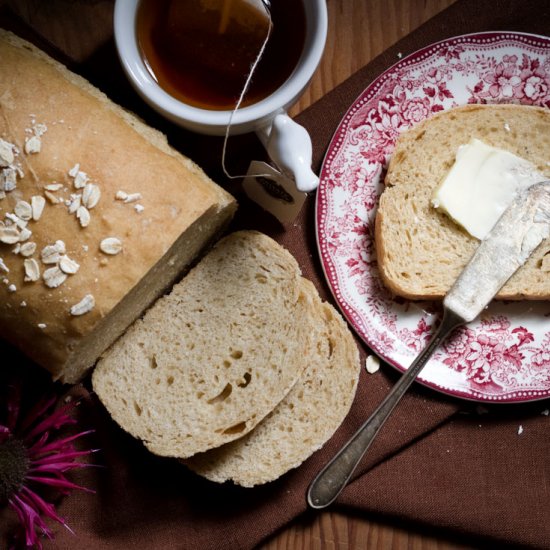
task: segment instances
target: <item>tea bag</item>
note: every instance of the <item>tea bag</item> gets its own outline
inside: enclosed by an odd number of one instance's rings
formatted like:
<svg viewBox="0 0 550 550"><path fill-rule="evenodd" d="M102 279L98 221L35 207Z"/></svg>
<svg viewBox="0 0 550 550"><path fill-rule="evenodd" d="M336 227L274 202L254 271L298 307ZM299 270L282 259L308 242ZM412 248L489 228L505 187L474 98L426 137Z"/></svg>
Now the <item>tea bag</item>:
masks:
<svg viewBox="0 0 550 550"><path fill-rule="evenodd" d="M210 87L222 86L237 98L226 129L222 155L222 167L228 179L238 179L244 176L228 174L225 162L228 141L233 119L241 105L246 105L247 93L258 64L261 60L270 36L272 24L268 0L172 0L168 14L170 28L176 38L174 42L178 48L192 48L191 62L207 72ZM303 186L304 170L296 162L295 148L302 157L302 139L296 140L296 131L306 132L303 128L296 126L286 115L280 114L255 130L277 167L258 161L252 161L243 184L244 191L256 202L283 222L291 221L298 213L306 197ZM273 139L276 133L279 138Z"/></svg>
<svg viewBox="0 0 550 550"><path fill-rule="evenodd" d="M264 162L251 161L247 175L243 182L243 189L250 198L264 209L272 214L283 223L291 222L295 219L304 204L307 194L297 190L294 180L290 179L281 172Z"/></svg>

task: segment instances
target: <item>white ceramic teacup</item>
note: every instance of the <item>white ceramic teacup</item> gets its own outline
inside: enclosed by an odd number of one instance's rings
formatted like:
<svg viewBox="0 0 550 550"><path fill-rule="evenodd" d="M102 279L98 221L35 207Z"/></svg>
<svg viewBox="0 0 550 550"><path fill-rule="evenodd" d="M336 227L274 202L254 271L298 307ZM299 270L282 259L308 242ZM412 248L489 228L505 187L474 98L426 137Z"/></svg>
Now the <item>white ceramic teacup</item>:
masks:
<svg viewBox="0 0 550 550"><path fill-rule="evenodd" d="M116 45L124 69L131 83L146 102L169 120L185 128L202 134L215 135L224 135L231 120L230 134L256 132L272 159L281 171L294 179L299 190L307 192L316 188L318 180L311 170L311 141L305 129L293 122L286 114L286 110L296 102L308 84L320 61L324 49L327 32L327 17L326 0L296 0L303 2L306 20L305 42L302 54L295 69L286 81L269 96L253 104L241 108L232 115L230 110L208 110L188 105L170 95L160 87L146 67L139 49L136 33L136 18L139 0L116 0L114 15L114 29Z"/></svg>

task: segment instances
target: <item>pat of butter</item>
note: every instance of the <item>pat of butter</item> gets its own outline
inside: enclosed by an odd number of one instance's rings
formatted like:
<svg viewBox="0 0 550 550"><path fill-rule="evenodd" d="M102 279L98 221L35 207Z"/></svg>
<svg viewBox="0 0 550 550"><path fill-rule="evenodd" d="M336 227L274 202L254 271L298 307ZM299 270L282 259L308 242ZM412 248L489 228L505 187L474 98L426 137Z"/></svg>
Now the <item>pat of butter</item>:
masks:
<svg viewBox="0 0 550 550"><path fill-rule="evenodd" d="M442 183L436 188L432 197L432 206L442 210L474 237L484 239L511 202L519 190L545 179L543 175L529 162L507 151L490 146L475 138L467 144L460 147L457 152L455 163Z"/></svg>

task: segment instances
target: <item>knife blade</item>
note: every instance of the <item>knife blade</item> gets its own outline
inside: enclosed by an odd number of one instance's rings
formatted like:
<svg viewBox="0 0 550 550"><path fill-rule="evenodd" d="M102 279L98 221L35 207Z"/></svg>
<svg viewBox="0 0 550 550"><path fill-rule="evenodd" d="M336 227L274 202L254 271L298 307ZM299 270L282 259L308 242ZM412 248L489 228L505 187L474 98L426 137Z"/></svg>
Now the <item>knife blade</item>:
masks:
<svg viewBox="0 0 550 550"><path fill-rule="evenodd" d="M323 468L309 486L307 493L307 503L314 509L324 508L333 502L348 482L378 432L406 391L428 361L435 350L455 328L475 319L516 271L523 265L542 241L550 236L550 181L544 181L531 186L518 193L514 200L501 216L489 234L481 243L443 300L443 316L440 324L427 346L409 367L375 411L327 465Z"/></svg>

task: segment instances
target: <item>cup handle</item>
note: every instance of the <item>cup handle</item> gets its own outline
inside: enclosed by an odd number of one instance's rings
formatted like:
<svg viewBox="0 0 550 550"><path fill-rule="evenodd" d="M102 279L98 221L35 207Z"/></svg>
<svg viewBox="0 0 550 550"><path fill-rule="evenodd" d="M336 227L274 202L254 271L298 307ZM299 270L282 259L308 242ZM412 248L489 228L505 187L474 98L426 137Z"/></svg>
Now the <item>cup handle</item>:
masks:
<svg viewBox="0 0 550 550"><path fill-rule="evenodd" d="M306 129L292 120L285 112L278 114L265 125L257 129L256 133L263 144L269 156L279 170L294 181L298 190L305 193L316 190L319 183L319 177L311 170L312 154L312 146L310 136Z"/></svg>

